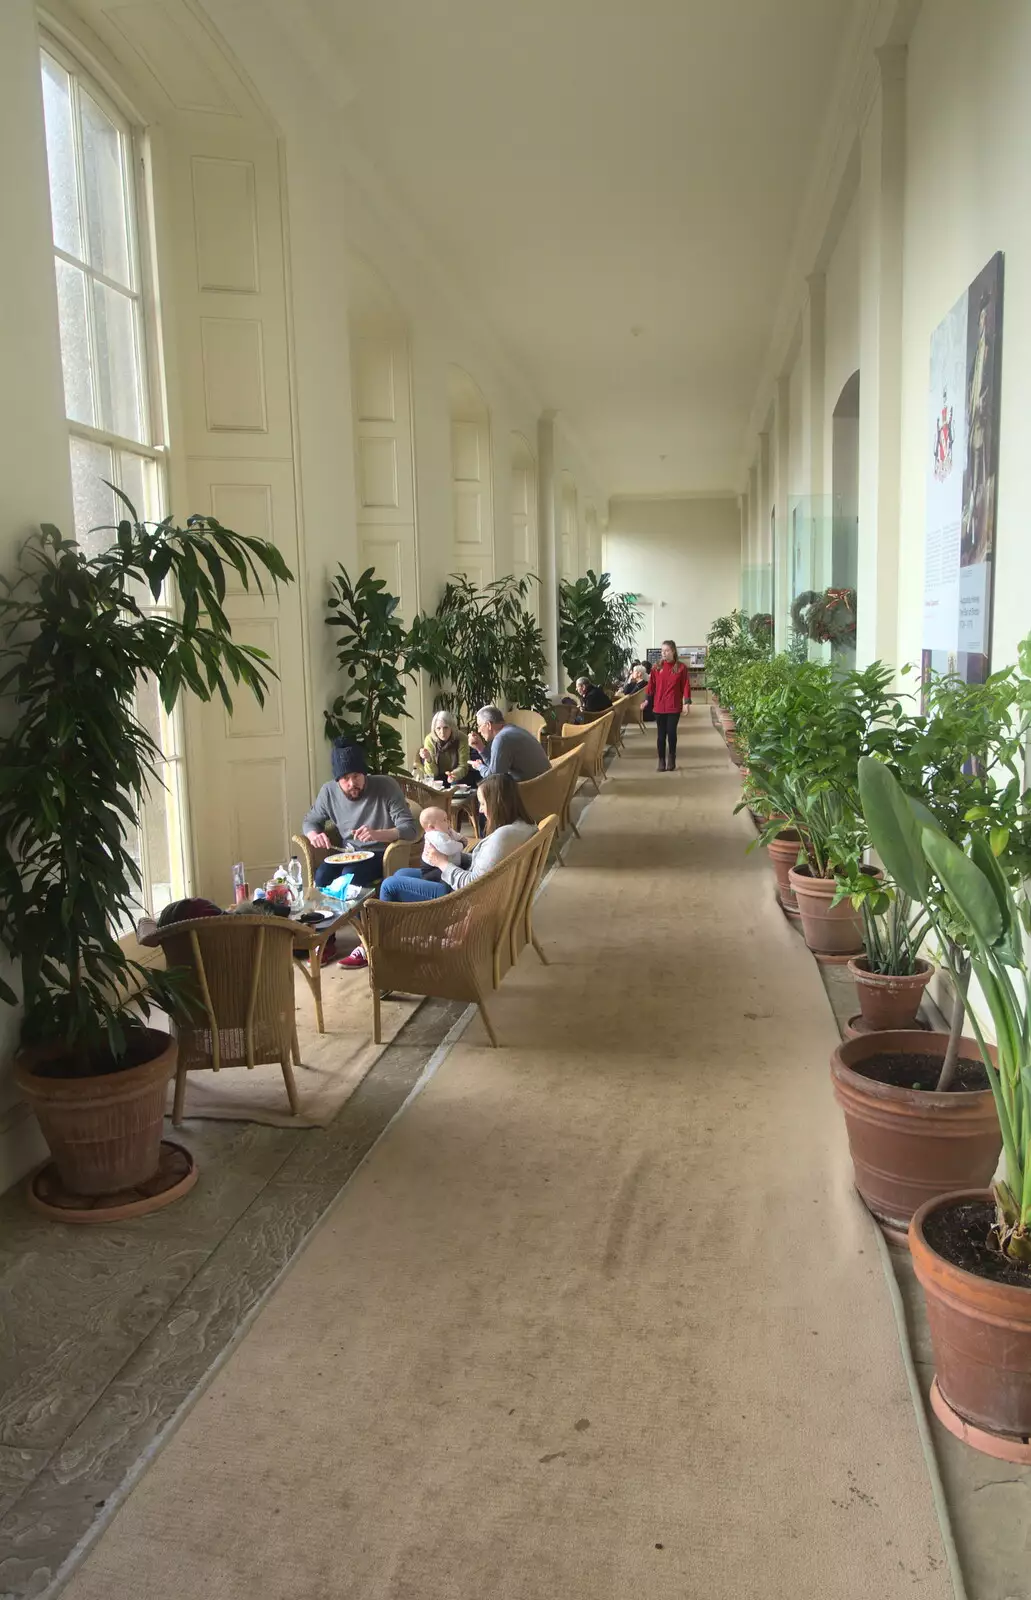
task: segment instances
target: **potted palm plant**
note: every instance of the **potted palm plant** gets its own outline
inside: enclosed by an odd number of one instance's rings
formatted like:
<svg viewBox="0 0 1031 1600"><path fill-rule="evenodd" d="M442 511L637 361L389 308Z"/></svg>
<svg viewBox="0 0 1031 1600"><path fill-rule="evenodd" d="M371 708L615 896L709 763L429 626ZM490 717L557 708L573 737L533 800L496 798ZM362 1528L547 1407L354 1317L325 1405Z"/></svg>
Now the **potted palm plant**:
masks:
<svg viewBox="0 0 1031 1600"><path fill-rule="evenodd" d="M141 876L131 848L140 820L141 797L159 777L162 752L136 710L139 682L155 681L167 713L186 689L205 701L217 694L231 712L233 685L262 700L270 669L261 650L235 643L225 611L226 570L233 568L243 586L290 581L291 575L274 545L230 531L209 516L145 525L121 494L128 516L113 528L111 545L92 556L47 524L21 550L17 575L0 596L0 690L11 706L0 779L0 941L17 968L20 990L0 982L1 999L22 1009L17 1085L38 1116L65 1189L82 1196L109 1194L148 1182L157 1170L165 1093L176 1059L168 1033L145 1027L152 1002L166 1009L184 998L181 975L144 967L127 955L118 937L137 919Z"/></svg>
<svg viewBox="0 0 1031 1600"><path fill-rule="evenodd" d="M924 1289L936 1366L933 1400L939 1416L955 1433L995 1455L1027 1461L1031 1434L1031 982L1023 939L1031 921L1026 878L1015 891L1007 869L1006 845L974 830L962 848L938 827L929 813L906 797L890 773L867 780L878 848L918 875L924 869L934 879L955 926L964 928L973 971L992 1017L997 1044L991 1045L975 1009L969 1012L995 1109L1003 1155L1003 1173L992 1185L971 1186L929 1197L909 1222L909 1240L917 1275ZM1031 681L1025 675L1019 688L1022 726L1031 707ZM1031 640L1021 646L1021 673L1031 672ZM937 903L932 899L928 910L937 917Z"/></svg>

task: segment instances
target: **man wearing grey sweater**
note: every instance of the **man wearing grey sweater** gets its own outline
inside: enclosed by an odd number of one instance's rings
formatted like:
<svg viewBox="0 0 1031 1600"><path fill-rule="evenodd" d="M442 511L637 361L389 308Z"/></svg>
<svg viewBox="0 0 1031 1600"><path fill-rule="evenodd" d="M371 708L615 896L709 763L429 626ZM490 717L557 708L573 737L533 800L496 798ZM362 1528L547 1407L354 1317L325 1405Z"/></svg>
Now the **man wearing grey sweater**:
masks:
<svg viewBox="0 0 1031 1600"><path fill-rule="evenodd" d="M479 770L480 778L509 775L518 783L547 772L551 764L539 740L526 730L506 722L503 712L498 707L486 706L476 713L477 733L470 737L470 746L479 758L470 763Z"/></svg>
<svg viewBox="0 0 1031 1600"><path fill-rule="evenodd" d="M352 864L353 882L367 885L382 876L383 852L388 844L398 839L413 840L417 837L417 828L399 784L389 776L368 774L363 747L338 740L331 747L332 781L323 785L302 824L302 830L315 848L327 848L331 843L324 829L331 823L344 841L351 840L374 851L372 859ZM315 871L315 886L326 887L344 868L324 864Z"/></svg>

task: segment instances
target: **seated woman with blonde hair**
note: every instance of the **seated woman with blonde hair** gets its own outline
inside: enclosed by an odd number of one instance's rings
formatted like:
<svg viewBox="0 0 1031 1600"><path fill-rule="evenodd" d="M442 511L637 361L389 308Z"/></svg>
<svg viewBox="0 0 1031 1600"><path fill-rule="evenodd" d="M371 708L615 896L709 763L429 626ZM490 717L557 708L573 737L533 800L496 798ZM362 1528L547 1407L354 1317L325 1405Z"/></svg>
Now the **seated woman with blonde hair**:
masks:
<svg viewBox="0 0 1031 1600"><path fill-rule="evenodd" d="M430 730L418 752L419 760L425 777L440 780L447 776L451 782L470 782L469 765L469 743L452 712L443 709L435 712L432 718Z"/></svg>
<svg viewBox="0 0 1031 1600"><path fill-rule="evenodd" d="M435 899L475 882L536 833L536 827L527 814L519 793L519 784L508 774L485 778L478 788L478 802L486 823L486 835L457 864L427 842L422 857L427 866L439 869L441 882L424 879L421 868L402 869L386 878L381 885L379 899L392 902L410 902Z"/></svg>

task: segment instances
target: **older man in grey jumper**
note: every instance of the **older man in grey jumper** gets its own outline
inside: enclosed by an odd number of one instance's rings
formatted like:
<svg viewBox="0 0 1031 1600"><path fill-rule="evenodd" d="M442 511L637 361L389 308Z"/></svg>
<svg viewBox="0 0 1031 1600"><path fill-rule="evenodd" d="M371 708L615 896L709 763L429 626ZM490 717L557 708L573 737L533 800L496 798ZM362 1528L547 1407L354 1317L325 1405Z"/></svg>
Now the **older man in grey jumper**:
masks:
<svg viewBox="0 0 1031 1600"><path fill-rule="evenodd" d="M418 831L401 788L395 779L385 775L368 775L365 751L361 746L337 739L331 747L332 780L323 785L302 824L302 830L315 848L327 848L331 842L324 829L332 823L343 841L353 840L357 845L370 848L374 852L371 860L354 863L352 870L354 883L369 884L382 876L382 861L386 845L399 839L415 840ZM339 875L341 868L324 864L315 870L315 885L325 887Z"/></svg>
<svg viewBox="0 0 1031 1600"><path fill-rule="evenodd" d="M477 754L478 759L469 763L477 768L480 779L508 774L518 783L540 775L549 770L549 760L539 740L527 730L506 723L504 713L496 706L485 706L476 713L477 733L470 736L470 746Z"/></svg>

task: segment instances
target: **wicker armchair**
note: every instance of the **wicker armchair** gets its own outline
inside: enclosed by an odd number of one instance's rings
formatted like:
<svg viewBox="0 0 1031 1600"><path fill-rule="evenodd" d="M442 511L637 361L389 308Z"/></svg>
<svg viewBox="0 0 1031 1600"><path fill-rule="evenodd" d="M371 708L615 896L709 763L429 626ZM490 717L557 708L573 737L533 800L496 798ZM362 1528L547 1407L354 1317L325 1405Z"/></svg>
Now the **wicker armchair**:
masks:
<svg viewBox="0 0 1031 1600"><path fill-rule="evenodd" d="M513 884L515 891L511 912L505 929L496 946L493 979L495 989L507 971L515 965L527 944L531 943L543 965L549 963L536 937L532 921L533 907L547 860L559 823L558 814L551 814L539 824L537 836L513 853L513 859L523 856L525 860L521 884Z"/></svg>
<svg viewBox="0 0 1031 1600"><path fill-rule="evenodd" d="M530 732L534 737L540 740L546 726L546 719L539 713L528 709L512 708L505 713L506 722Z"/></svg>
<svg viewBox="0 0 1031 1600"><path fill-rule="evenodd" d="M184 1001L171 1016L178 1053L172 1120L177 1127L183 1118L187 1072L203 1069L214 1070L279 1062L291 1111L296 1115L299 1103L290 1059L299 1062L295 1022L293 949L309 937L307 930L294 921L265 914L229 915L172 923L147 935L139 943L163 950L168 968L186 968L193 976L194 999Z"/></svg>
<svg viewBox="0 0 1031 1600"><path fill-rule="evenodd" d="M362 939L369 959L369 980L373 996L373 1041L381 1043L380 1001L390 990L472 1002L478 1006L492 1047L499 1044L486 1005L486 995L500 980L504 954L520 936L513 921L525 913L528 876L534 871L540 849L547 850L551 835L542 839L541 831L474 883L434 900L412 904L368 900L361 910Z"/></svg>
<svg viewBox="0 0 1031 1600"><path fill-rule="evenodd" d="M624 717L624 727L632 720L640 730L644 731L643 712L643 705L647 695L647 686L646 684L632 694L626 697L627 707Z"/></svg>
<svg viewBox="0 0 1031 1600"><path fill-rule="evenodd" d="M563 755L578 746L582 749L581 773L593 783L596 791L600 792L600 780L605 777L604 756L613 714L610 709L592 722L569 728L560 736L551 736L548 741L549 760Z"/></svg>
<svg viewBox="0 0 1031 1600"><path fill-rule="evenodd" d="M566 754L553 758L549 771L519 784L519 795L528 814L538 825L543 824L546 818L553 814L558 818L556 835L570 827L578 838L579 834L571 815L571 803L580 773L583 756L583 741L579 741Z"/></svg>
<svg viewBox="0 0 1031 1600"><path fill-rule="evenodd" d="M430 800L422 801L406 796L411 814L416 826L417 838L413 841L397 840L387 846L383 859L383 877L388 876L402 868L417 864L422 848L422 834L418 822L419 815L427 804L440 804L440 795L429 789ZM331 841L329 848L315 847L304 834L295 834L291 840L302 864L306 891L310 893L314 886L314 872L328 856L341 848L341 842L336 829L331 825L324 830Z"/></svg>

